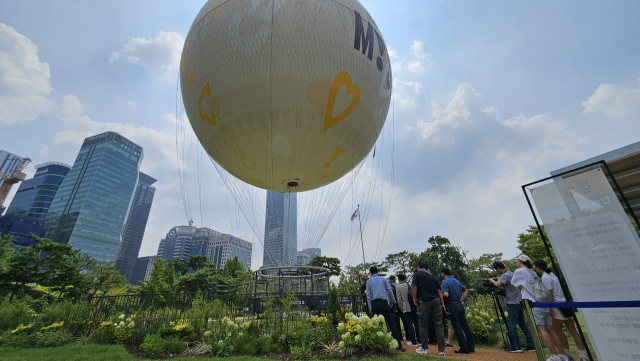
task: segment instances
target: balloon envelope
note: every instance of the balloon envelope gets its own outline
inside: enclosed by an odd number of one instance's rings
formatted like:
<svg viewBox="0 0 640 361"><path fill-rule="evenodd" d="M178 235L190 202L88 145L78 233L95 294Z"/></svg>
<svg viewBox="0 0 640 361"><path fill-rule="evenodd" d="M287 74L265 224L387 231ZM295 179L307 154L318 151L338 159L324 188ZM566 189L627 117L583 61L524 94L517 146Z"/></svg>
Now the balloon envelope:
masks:
<svg viewBox="0 0 640 361"><path fill-rule="evenodd" d="M357 166L371 150L385 122L390 102L392 78L388 52L379 29L364 7L356 0L232 0L228 1L208 1L194 20L184 45L180 69L180 82L185 110L194 131L207 153L230 174L247 183L264 189L282 192L311 190L335 181Z"/></svg>

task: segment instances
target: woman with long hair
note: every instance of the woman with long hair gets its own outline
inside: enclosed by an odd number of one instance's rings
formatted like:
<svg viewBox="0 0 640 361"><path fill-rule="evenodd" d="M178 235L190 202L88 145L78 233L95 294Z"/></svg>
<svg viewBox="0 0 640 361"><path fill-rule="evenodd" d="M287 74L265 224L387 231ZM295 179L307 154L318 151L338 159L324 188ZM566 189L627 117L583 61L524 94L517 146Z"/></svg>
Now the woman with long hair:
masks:
<svg viewBox="0 0 640 361"><path fill-rule="evenodd" d="M585 347L578 333L574 320L574 313L572 309L564 308L551 308L552 325L560 347L564 349L564 353L571 361L573 359L567 338L563 332L563 325L566 325L574 340L579 351L579 361L588 361L589 359L586 353ZM543 283L551 292L555 303L567 302L558 278L552 271L544 260L539 259L534 261L534 265L533 269L541 275L541 279Z"/></svg>

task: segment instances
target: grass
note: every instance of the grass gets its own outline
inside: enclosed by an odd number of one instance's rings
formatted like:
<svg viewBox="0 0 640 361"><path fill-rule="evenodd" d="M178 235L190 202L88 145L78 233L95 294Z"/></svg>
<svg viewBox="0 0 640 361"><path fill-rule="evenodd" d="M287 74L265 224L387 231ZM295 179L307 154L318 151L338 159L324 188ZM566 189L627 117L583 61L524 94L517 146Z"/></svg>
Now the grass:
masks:
<svg viewBox="0 0 640 361"><path fill-rule="evenodd" d="M83 361L87 360L96 361L133 361L137 360L122 347L114 345L67 345L55 348L25 349L0 348L0 359L3 361L32 361L36 360L59 361ZM437 357L404 353L397 353L397 356L366 359L360 360L383 361L418 361L439 360L443 358ZM243 356L224 358L225 361L264 361L264 358ZM203 361L203 358L182 357L180 358L172 358L169 360L198 360Z"/></svg>

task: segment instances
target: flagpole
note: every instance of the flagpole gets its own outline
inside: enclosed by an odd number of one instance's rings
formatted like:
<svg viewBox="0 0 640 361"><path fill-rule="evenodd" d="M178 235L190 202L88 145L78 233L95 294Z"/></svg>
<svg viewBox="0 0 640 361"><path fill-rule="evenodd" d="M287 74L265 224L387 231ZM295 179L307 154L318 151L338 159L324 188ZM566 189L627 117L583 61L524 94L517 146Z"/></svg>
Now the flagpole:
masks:
<svg viewBox="0 0 640 361"><path fill-rule="evenodd" d="M359 209L359 204L357 209L359 222L361 236L361 240L363 259L363 267L367 268L366 267L366 264L365 257L363 241L362 231L362 227L360 214Z"/></svg>

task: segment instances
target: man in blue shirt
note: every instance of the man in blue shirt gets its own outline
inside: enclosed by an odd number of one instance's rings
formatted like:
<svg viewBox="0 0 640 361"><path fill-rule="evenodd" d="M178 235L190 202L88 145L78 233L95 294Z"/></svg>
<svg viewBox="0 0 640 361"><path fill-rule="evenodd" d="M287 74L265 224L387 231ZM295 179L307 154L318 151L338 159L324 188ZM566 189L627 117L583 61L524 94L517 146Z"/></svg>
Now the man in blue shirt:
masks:
<svg viewBox="0 0 640 361"><path fill-rule="evenodd" d="M389 331L391 331L393 337L397 340L398 344L397 350L406 351L402 343L402 338L396 325L395 315L392 311L388 304L389 299L396 309L397 307L397 303L390 286L388 282L385 278L378 275L378 270L376 266L372 266L370 269L371 278L366 282L366 294L368 302L369 313L375 315L383 315Z"/></svg>
<svg viewBox="0 0 640 361"><path fill-rule="evenodd" d="M464 307L462 303L468 294L468 290L457 280L453 278L451 270L445 267L440 271L443 278L442 287L443 296L447 299L447 309L450 314L452 326L459 344L460 348L454 352L467 354L471 352L475 352L475 344L472 332L469 327L467 321Z"/></svg>

